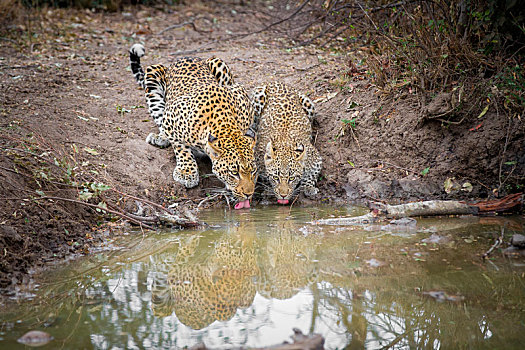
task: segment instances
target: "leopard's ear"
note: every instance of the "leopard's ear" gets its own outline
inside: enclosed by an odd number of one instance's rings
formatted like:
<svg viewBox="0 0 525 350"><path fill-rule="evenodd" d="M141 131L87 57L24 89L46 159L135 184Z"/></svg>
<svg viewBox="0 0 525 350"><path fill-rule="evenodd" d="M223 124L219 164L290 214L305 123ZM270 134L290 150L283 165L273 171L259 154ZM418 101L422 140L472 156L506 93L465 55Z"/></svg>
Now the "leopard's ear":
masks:
<svg viewBox="0 0 525 350"><path fill-rule="evenodd" d="M217 138L215 137L210 133L208 137L208 141L205 148L206 153L210 158L211 160L215 160L219 158L220 157L222 153L219 147L218 146Z"/></svg>
<svg viewBox="0 0 525 350"><path fill-rule="evenodd" d="M210 133L208 136L208 142L211 142L209 143L216 141L217 139L218 138L214 136Z"/></svg>
<svg viewBox="0 0 525 350"><path fill-rule="evenodd" d="M304 156L305 156L306 152L305 148L303 144L298 144L295 149L296 159L299 161L303 160Z"/></svg>
<svg viewBox="0 0 525 350"><path fill-rule="evenodd" d="M271 141L270 141L267 143L265 155L264 157L265 161L266 161L270 160L274 158L274 148Z"/></svg>

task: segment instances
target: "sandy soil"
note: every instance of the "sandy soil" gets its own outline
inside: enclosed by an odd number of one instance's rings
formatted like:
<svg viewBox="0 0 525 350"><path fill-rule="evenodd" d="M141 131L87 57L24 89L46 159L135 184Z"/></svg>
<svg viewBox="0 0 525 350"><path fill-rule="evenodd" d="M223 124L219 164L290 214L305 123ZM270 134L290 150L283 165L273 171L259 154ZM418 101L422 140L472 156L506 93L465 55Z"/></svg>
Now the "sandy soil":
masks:
<svg viewBox="0 0 525 350"><path fill-rule="evenodd" d="M30 268L75 252L83 252L101 237L93 229L100 215L93 210L73 203L23 201L39 187L34 181L15 172L20 152L11 150L20 146L21 139L37 135L50 147L75 156L78 162L95 166L105 183L122 191L166 204L185 199L200 200L214 189L222 187L217 179L206 177L196 189L187 190L172 181L171 175L175 162L171 149L158 149L145 143L145 138L155 127L145 108L143 92L138 88L129 69L128 50L134 42L144 42L147 52L142 64L169 63L184 55L205 57L218 56L228 63L238 81L248 89L275 80L283 81L308 95L316 102L317 114L314 125L316 145L324 158L319 201L339 204L375 199L396 201L436 198L472 199L504 194L517 185L509 180L502 184L508 174L525 174L525 126L519 118L506 119L491 110L480 120L474 115L457 125L444 125L440 122L424 120L415 97L409 94L387 103L375 89L363 65L366 50L346 54L344 50L323 50L313 47L295 49L282 35L269 30L247 36L235 36L262 28L273 19L251 7L211 3L182 5L167 10L133 7L115 14L97 13L85 10L48 10L34 15L30 30L35 34L29 40L26 24L11 24L0 43L1 126L2 130L0 161L2 181L0 188L1 206L0 253L3 257L0 266L0 288L21 282ZM59 194L74 200L78 194L72 189ZM445 191L444 180L454 178L449 192ZM295 205L307 205L313 202L301 197ZM195 26L169 27L192 20ZM357 64L357 70L350 70L349 60ZM355 120L354 128L344 121ZM211 172L204 164L203 174Z"/></svg>

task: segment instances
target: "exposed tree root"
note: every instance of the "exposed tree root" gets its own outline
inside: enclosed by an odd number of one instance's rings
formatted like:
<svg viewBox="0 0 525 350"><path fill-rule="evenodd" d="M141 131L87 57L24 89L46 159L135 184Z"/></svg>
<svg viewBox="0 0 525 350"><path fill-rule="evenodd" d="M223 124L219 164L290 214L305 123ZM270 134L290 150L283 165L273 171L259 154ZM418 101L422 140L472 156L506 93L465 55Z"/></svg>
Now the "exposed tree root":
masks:
<svg viewBox="0 0 525 350"><path fill-rule="evenodd" d="M470 205L478 208L480 213L487 213L506 212L516 210L520 210L523 206L524 199L523 197L523 193L515 193L498 200L487 201L475 203Z"/></svg>

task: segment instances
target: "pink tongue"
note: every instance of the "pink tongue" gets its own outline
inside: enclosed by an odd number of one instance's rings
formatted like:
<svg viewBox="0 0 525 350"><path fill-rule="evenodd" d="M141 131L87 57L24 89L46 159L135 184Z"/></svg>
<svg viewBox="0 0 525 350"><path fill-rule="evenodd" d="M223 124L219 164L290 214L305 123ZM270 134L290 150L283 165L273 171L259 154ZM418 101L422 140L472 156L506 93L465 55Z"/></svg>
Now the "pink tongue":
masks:
<svg viewBox="0 0 525 350"><path fill-rule="evenodd" d="M234 210L235 209L250 208L250 203L249 199L246 199L246 200L239 202L234 206Z"/></svg>
<svg viewBox="0 0 525 350"><path fill-rule="evenodd" d="M276 201L280 204L284 204L285 205L289 203L289 200L285 199L278 199L278 201Z"/></svg>

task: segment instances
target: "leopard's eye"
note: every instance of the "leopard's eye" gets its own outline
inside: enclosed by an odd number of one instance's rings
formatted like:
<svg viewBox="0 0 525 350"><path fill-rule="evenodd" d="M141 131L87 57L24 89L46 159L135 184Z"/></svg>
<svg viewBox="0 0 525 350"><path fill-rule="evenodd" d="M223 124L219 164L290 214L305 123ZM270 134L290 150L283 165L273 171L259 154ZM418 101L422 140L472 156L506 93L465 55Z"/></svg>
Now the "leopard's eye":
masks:
<svg viewBox="0 0 525 350"><path fill-rule="evenodd" d="M294 176L290 176L289 178L289 182L294 182L296 178Z"/></svg>
<svg viewBox="0 0 525 350"><path fill-rule="evenodd" d="M277 176L272 176L272 179L276 182L280 181L279 180L279 177Z"/></svg>
<svg viewBox="0 0 525 350"><path fill-rule="evenodd" d="M234 168L230 169L230 171L231 175L237 178L239 178L239 172L240 170L239 165L236 165Z"/></svg>

